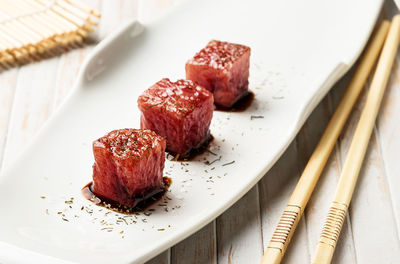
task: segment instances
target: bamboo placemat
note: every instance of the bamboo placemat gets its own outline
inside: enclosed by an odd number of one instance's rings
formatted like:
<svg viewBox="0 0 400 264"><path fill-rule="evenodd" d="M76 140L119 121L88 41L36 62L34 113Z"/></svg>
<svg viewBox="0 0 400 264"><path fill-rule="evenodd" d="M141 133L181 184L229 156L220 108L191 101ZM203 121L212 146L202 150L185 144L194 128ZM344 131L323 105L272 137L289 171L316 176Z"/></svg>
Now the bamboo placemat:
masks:
<svg viewBox="0 0 400 264"><path fill-rule="evenodd" d="M0 68L5 69L49 57L57 55L70 49L81 46L89 35L97 25L100 14L92 9L77 1L73 0L0 0Z"/></svg>

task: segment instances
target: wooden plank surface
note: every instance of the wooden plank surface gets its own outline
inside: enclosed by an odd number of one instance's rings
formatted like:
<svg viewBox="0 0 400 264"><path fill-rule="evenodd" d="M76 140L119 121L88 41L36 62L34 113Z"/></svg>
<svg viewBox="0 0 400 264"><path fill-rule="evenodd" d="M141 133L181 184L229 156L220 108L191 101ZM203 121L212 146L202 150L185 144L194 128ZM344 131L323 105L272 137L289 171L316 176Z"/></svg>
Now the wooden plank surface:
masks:
<svg viewBox="0 0 400 264"><path fill-rule="evenodd" d="M319 241L323 223L325 222L327 211L331 204L331 199L334 195L337 183L340 173L341 165L338 152L338 145L336 145L320 179L305 211L305 215L308 237L308 243L310 255L309 263L314 255L314 252ZM354 71L352 69L342 80L335 85L334 89L334 94L337 95L337 99L332 93L328 95L314 111L300 132L297 138L299 147L299 152L303 154L300 157L303 168L307 161L319 139L328 121L332 115ZM335 263L356 263L349 218L347 218L342 231L333 261Z"/></svg>
<svg viewBox="0 0 400 264"><path fill-rule="evenodd" d="M8 132L9 122L11 110L13 103L15 94L15 90L17 79L19 69L14 69L6 71L0 74L0 108L1 106L0 115L0 168L2 167L5 148L6 146L6 140Z"/></svg>
<svg viewBox="0 0 400 264"><path fill-rule="evenodd" d="M299 156L297 140L295 140L288 148L284 154L272 168L263 178L259 183L262 231L264 247L268 244L277 224L295 186L300 176L300 171ZM305 223L305 216L300 221L300 222L289 246L283 261L287 263L307 263L310 257L307 239L308 241Z"/></svg>
<svg viewBox="0 0 400 264"><path fill-rule="evenodd" d="M295 140L280 159L259 183L232 207L215 220L193 235L148 262L152 264L189 263L257 263L260 259L284 208L305 164L340 98L351 74L349 72L331 91L315 110L308 120ZM400 193L396 190L400 185L400 164L398 160L400 153L400 124L397 119L400 112L400 55L398 55L364 164L334 258L333 263L398 263L400 259L399 229L400 225ZM0 73L0 167L6 166L23 150L50 116L65 99L73 84L84 59L90 52L94 45L89 45L84 48L75 50L61 56ZM309 263L313 255L340 173L363 102L362 98L358 103L332 155L312 197L285 257L283 263ZM128 20L138 16L143 20L155 19L171 7L178 4L184 0L146 0L142 1L118 0L83 0L90 6L100 11L102 16L99 28L95 35L98 40L104 38L117 27Z"/></svg>
<svg viewBox="0 0 400 264"><path fill-rule="evenodd" d="M257 263L261 258L263 254L263 244L261 230L261 226L260 207L258 186L256 185L241 199L229 209L217 218L216 224L217 236L218 263Z"/></svg>

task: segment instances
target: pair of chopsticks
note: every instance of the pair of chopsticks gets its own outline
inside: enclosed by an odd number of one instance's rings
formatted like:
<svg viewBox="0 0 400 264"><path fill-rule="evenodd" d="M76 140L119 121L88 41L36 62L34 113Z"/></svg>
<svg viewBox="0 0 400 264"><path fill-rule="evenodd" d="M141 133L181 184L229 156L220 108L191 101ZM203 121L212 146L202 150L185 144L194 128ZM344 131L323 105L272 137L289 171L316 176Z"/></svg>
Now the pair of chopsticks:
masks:
<svg viewBox="0 0 400 264"><path fill-rule="evenodd" d="M78 47L82 45L84 41L97 25L100 14L77 1L73 0L0 0L0 68L8 68L44 58L57 55L71 48Z"/></svg>
<svg viewBox="0 0 400 264"><path fill-rule="evenodd" d="M360 118L340 177L335 196L327 217L314 258L312 263L330 263L342 228L366 151L390 73L400 40L400 14L393 18L391 25L389 21L383 21L371 39L352 79L346 91L306 166L296 187L284 211L261 261L262 264L280 263L318 180L345 123L370 73L382 48L382 50L363 111Z"/></svg>

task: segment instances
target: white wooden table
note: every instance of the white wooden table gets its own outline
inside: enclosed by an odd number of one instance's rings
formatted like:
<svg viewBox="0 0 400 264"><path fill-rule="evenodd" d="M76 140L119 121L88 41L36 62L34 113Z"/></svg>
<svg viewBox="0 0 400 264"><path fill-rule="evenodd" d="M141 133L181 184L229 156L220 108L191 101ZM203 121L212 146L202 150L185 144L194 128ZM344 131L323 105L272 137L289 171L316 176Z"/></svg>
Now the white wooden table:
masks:
<svg viewBox="0 0 400 264"><path fill-rule="evenodd" d="M315 110L293 142L278 162L255 187L226 212L195 234L153 259L148 263L258 263L294 187L305 164L340 98L349 79L350 73L334 86L331 91ZM400 220L400 124L400 52L393 68L389 85L360 176L334 258L334 263L400 263L400 244L399 240ZM2 169L21 152L63 100L72 86L83 60L94 46L87 46L86 48L75 50L61 56L0 73L0 164ZM358 103L336 147L311 199L286 255L283 263L309 263L313 255L336 185L364 101L365 93ZM101 40L121 23L138 16L139 11L142 19L151 19L160 15L167 9L183 0L144 0L139 8L137 1L129 0L83 0L102 13L98 34Z"/></svg>

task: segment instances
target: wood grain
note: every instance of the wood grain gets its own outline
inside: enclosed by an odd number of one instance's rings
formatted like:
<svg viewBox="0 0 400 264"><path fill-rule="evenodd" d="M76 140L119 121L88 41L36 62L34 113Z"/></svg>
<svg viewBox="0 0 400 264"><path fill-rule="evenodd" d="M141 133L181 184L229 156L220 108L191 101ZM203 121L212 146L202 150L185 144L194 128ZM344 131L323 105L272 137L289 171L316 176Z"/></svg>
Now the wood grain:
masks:
<svg viewBox="0 0 400 264"><path fill-rule="evenodd" d="M375 136L377 139L378 150L383 164L382 163L384 173L383 177L386 182L386 193L391 199L391 204L395 219L398 233L400 230L400 193L397 189L400 184L400 179L399 175L400 171L400 165L397 158L400 156L400 141L398 140L400 133L400 124L398 121L398 115L400 112L400 92L399 88L400 84L400 57L398 53L396 60L385 96L384 95L381 111L377 121L375 132Z"/></svg>
<svg viewBox="0 0 400 264"><path fill-rule="evenodd" d="M55 85L54 103L53 101L56 110L61 103L62 103L72 88L75 80L78 74L85 57L90 53L96 42L101 41L98 33L99 29L95 33L95 37L91 37L91 41L92 43L80 49L73 50L60 56L56 82ZM84 0L85 4L96 10L101 10L101 0ZM100 26L108 22L103 18L101 18L99 26Z"/></svg>
<svg viewBox="0 0 400 264"><path fill-rule="evenodd" d="M380 152L381 157L383 161L385 173L385 177L388 185L387 187L391 200L392 208L394 212L398 237L400 230L400 192L397 191L397 186L400 186L400 178L398 177L400 170L400 164L397 162L400 155L400 141L398 140L400 133L400 125L398 121L398 115L400 112L400 93L399 89L400 79L400 57L398 52L392 71L392 74L383 101L380 113L378 117L376 129L377 142ZM386 1L384 8L384 12L389 16L396 14L398 11L394 3L390 1Z"/></svg>
<svg viewBox="0 0 400 264"><path fill-rule="evenodd" d="M336 145L318 183L316 188L305 211L305 215L308 228L308 233L310 257L309 263L313 255L321 233L321 228L318 228L324 220L326 216L325 208L329 208L330 204L328 197L333 197L335 189L331 186L336 186L342 166L340 156L338 143ZM335 86L332 91L322 102L320 107L316 108L304 127L298 135L299 141L299 149L301 149L304 156L310 156L313 149L317 142L319 136L322 132L323 127L330 118L333 112L336 108L346 89L349 82L355 71L356 64ZM337 251L333 259L333 263L356 263L356 259L350 222L350 218L347 218L337 247ZM321 124L319 126L314 124Z"/></svg>
<svg viewBox="0 0 400 264"><path fill-rule="evenodd" d="M183 263L251 263L246 256L253 254L261 258L262 243L266 246L279 219L281 211L288 199L314 147L348 83L348 79L344 78L334 86L326 99L320 103L295 140L276 164L258 184L258 198L256 188L230 208L225 214L176 246L151 260L150 264ZM354 198L332 263L397 263L400 258L399 240L400 194L397 190L399 183L400 164L398 160L400 153L400 125L398 121L400 110L400 59L398 55L388 88L373 136L374 140L367 152L365 169L361 172L359 185L354 194ZM3 151L6 165L29 143L51 114L65 99L73 84L83 60L91 52L92 44L85 48L72 51L56 58L0 73L0 161ZM362 105L360 101L337 145L306 210L284 259L284 263L309 263L314 252L325 216L334 193L332 186L336 184L354 129ZM121 23L136 16L144 7L147 11L140 13L147 19L153 19L163 14L167 9L184 0L145 0L141 1L119 0L83 0L89 5L101 11L103 15L97 35L97 39L102 39ZM254 208L260 211L260 224L257 224L257 213L249 208ZM29 114L28 120L23 127L25 114ZM249 217L250 221L241 221L243 216ZM146 1L141 7L137 3Z"/></svg>
<svg viewBox="0 0 400 264"><path fill-rule="evenodd" d="M380 157L379 150L376 139L377 135L375 131L371 137L372 141L367 151L362 171L360 173L358 185L355 190L353 199L349 209L347 221L351 223L351 228L354 244L355 257L358 263L396 263L395 258L399 259L399 239L394 216L391 206L390 195L388 191L384 168L382 165L382 157ZM339 158L341 163L343 163L347 155L357 122L358 121L365 102L367 90L365 90L361 96L358 104L349 119L347 126L339 143ZM375 250L378 252L390 252L390 254L370 254ZM331 204L327 204L324 209L326 214L330 205ZM389 245L392 247L390 251L386 250ZM333 190L332 195L327 198L331 199L334 196ZM320 225L324 222L321 218ZM368 233L368 239L364 236Z"/></svg>
<svg viewBox="0 0 400 264"><path fill-rule="evenodd" d="M9 123L7 139L5 144L5 148L3 161L3 165L6 166L17 157L49 117L53 109L52 99L54 94L54 85L56 80L59 58L51 58L38 63L34 63L24 66L19 70L14 98L13 100L12 113Z"/></svg>
<svg viewBox="0 0 400 264"><path fill-rule="evenodd" d="M14 69L4 72L0 74L0 168L2 168L3 160L3 156L5 148L6 140L6 136L8 132L8 127L15 91L18 73L19 70L14 68Z"/></svg>
<svg viewBox="0 0 400 264"><path fill-rule="evenodd" d="M151 261L146 262L146 264L168 264L170 263L171 255L171 250L167 249L169 250L167 250L150 260Z"/></svg>
<svg viewBox="0 0 400 264"><path fill-rule="evenodd" d="M386 88L400 40L400 15L396 15L393 19L374 73L366 100L358 122L342 169L336 191L320 237L313 260L313 263L331 263L334 252L354 191L371 137L380 107L384 92ZM372 218L371 211L367 217ZM395 244L388 244L389 248ZM362 169L367 169L369 164Z"/></svg>
<svg viewBox="0 0 400 264"><path fill-rule="evenodd" d="M243 263L247 261L249 263L255 263L262 257L263 249L262 236L260 232L261 228L258 186L255 186L238 202L219 217L218 217L216 225L217 229L218 263Z"/></svg>
<svg viewBox="0 0 400 264"><path fill-rule="evenodd" d="M264 246L269 242L276 225L279 221L282 210L286 204L300 176L299 159L297 140L290 145L286 151L278 161L264 177L259 183L262 231ZM309 258L306 227L304 217L300 222L297 230L288 249L288 251L283 260L286 263L308 263Z"/></svg>
<svg viewBox="0 0 400 264"><path fill-rule="evenodd" d="M315 147L294 190L277 226L264 255L261 262L266 264L279 263L284 255L308 202L322 172L329 158L344 125L363 86L379 54L389 27L389 22L384 20L373 35L365 51L345 93L335 110L319 140L318 144Z"/></svg>
<svg viewBox="0 0 400 264"><path fill-rule="evenodd" d="M193 235L179 243L171 249L171 263L181 264L190 263L198 264L205 263L218 263L216 258L217 254L216 250L215 229L215 220L197 232Z"/></svg>

